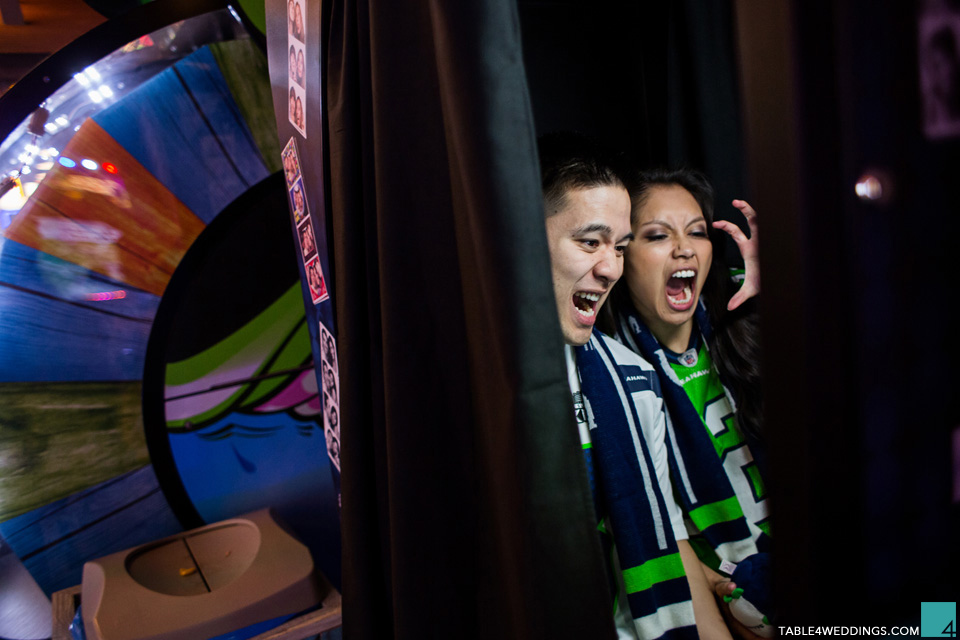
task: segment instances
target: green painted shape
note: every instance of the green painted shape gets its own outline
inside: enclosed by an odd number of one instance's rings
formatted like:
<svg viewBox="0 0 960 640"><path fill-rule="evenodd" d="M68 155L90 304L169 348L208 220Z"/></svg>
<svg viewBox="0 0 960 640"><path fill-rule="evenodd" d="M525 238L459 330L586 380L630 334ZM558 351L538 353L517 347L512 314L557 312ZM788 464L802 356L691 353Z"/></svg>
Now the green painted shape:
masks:
<svg viewBox="0 0 960 640"><path fill-rule="evenodd" d="M681 558L679 552L652 559L638 566L623 570L624 581L627 593L632 594L648 589L659 583L685 576Z"/></svg>
<svg viewBox="0 0 960 640"><path fill-rule="evenodd" d="M263 373L268 373L298 368L311 359L311 351L308 326L304 323L296 331L289 342L285 345L275 360ZM244 404L254 405L273 393L279 388L287 384L290 376L277 376L257 383L246 400ZM292 375L297 377L298 373Z"/></svg>
<svg viewBox="0 0 960 640"><path fill-rule="evenodd" d="M220 370L229 371L233 369L249 368L249 363L255 363L256 367L244 378L257 376L303 364L310 354L309 341L301 331L306 329L299 281L260 314L243 327L215 345L185 360L167 364L165 379L167 387L182 385L195 382ZM176 430L184 427L187 420L195 425L207 421L223 412L236 403L240 396L251 389L246 384L240 384L228 398L214 406L193 416L179 420L168 420L167 428ZM286 378L263 381L263 391L255 396L262 397ZM282 344L297 329L300 340L293 339L286 347ZM298 360L293 354L298 347L303 349Z"/></svg>
<svg viewBox="0 0 960 640"><path fill-rule="evenodd" d="M239 0L238 3L244 13L250 21L262 34L266 33L265 0Z"/></svg>
<svg viewBox="0 0 960 640"><path fill-rule="evenodd" d="M767 520L756 524L756 526L762 530L767 536L772 536L771 520Z"/></svg>
<svg viewBox="0 0 960 640"><path fill-rule="evenodd" d="M281 170L281 150L278 138L266 57L251 39L243 39L214 43L209 46L211 51L241 112L268 169L272 173Z"/></svg>
<svg viewBox="0 0 960 640"><path fill-rule="evenodd" d="M180 385L196 381L223 367L236 361L248 361L254 358L264 361L269 353L276 351L280 342L294 329L303 316L302 301L300 294L300 282L290 288L260 314L231 335L205 350L184 360L167 364L165 379L167 385Z"/></svg>
<svg viewBox="0 0 960 640"><path fill-rule="evenodd" d="M732 521L744 516L737 498L735 495L724 500L704 505L690 511L689 516L699 529L703 531L715 524Z"/></svg>

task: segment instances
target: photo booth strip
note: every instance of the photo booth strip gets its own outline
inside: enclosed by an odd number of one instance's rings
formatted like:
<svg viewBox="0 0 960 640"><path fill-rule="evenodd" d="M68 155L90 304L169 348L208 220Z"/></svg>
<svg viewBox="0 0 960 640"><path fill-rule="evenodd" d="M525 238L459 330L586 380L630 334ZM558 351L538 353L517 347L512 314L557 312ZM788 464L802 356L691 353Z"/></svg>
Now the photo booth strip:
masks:
<svg viewBox="0 0 960 640"><path fill-rule="evenodd" d="M323 407L324 430L328 451L328 455L339 472L340 469L339 453L340 446L339 375L337 361L336 343L333 337L323 324L319 322L319 337L321 357L320 372Z"/></svg>
<svg viewBox="0 0 960 640"><path fill-rule="evenodd" d="M298 154L295 140L292 136L281 153L283 169L288 189L300 178L301 172Z"/></svg>
<svg viewBox="0 0 960 640"><path fill-rule="evenodd" d="M308 214L297 229L298 240L300 244L302 257L305 262L317 254L317 247L310 217Z"/></svg>
<svg viewBox="0 0 960 640"><path fill-rule="evenodd" d="M288 89L288 120L301 135L306 139L307 135L305 126L306 110L306 94L303 88L296 84L291 82Z"/></svg>
<svg viewBox="0 0 960 640"><path fill-rule="evenodd" d="M317 255L305 264L305 271L308 285L313 303L317 304L329 298L328 292L323 275L318 256Z"/></svg>
<svg viewBox="0 0 960 640"><path fill-rule="evenodd" d="M306 66L307 54L306 50L307 30L307 23L306 2L302 0L294 0L292 7L293 18L288 17L288 38L287 49L288 67L287 71L288 85L288 120L305 139L307 135L305 124L307 111L306 84Z"/></svg>
<svg viewBox="0 0 960 640"><path fill-rule="evenodd" d="M298 178L289 191L291 210L293 214L295 225L301 224L303 220L309 216L309 212L306 195L303 184L302 178Z"/></svg>

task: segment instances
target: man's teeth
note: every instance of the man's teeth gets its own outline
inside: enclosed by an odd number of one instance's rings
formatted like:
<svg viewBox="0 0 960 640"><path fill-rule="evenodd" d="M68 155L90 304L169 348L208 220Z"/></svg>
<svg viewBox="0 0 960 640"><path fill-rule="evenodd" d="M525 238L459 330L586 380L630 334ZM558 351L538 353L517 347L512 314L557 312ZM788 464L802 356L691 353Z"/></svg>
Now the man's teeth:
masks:
<svg viewBox="0 0 960 640"><path fill-rule="evenodd" d="M679 270L673 273L671 277L678 278L691 278L695 276L695 272L691 269L685 269L683 270Z"/></svg>
<svg viewBox="0 0 960 640"><path fill-rule="evenodd" d="M591 317L595 315L595 310L592 303L598 302L601 296L599 294L584 292L576 292L573 297L579 297L588 302L584 305L575 305L581 314L586 317Z"/></svg>
<svg viewBox="0 0 960 640"><path fill-rule="evenodd" d="M690 287L684 287L682 294L682 296L674 297L667 295L668 299L674 304L679 305L683 305L689 303L692 298L692 291Z"/></svg>

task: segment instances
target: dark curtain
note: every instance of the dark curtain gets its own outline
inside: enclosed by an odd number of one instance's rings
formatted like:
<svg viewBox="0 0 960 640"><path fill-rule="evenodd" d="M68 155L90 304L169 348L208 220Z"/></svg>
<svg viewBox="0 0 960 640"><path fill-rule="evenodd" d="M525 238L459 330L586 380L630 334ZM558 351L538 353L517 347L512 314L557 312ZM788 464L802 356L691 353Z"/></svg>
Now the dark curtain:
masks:
<svg viewBox="0 0 960 640"><path fill-rule="evenodd" d="M737 73L733 8L732 3L713 0L673 0L670 5L666 87L667 101L662 116L667 124L667 162L682 163L703 170L710 178L716 191L716 218L733 220L746 230L742 216L729 204L733 198L750 199L744 174L745 164L743 154L739 78ZM730 262L740 262L739 252L730 240L725 253Z"/></svg>
<svg viewBox="0 0 960 640"><path fill-rule="evenodd" d="M342 0L324 4L329 172L338 338L341 359L343 575L344 631L346 638L612 638L611 603L566 380L545 238L533 126L522 59L516 8L511 0L405 3Z"/></svg>

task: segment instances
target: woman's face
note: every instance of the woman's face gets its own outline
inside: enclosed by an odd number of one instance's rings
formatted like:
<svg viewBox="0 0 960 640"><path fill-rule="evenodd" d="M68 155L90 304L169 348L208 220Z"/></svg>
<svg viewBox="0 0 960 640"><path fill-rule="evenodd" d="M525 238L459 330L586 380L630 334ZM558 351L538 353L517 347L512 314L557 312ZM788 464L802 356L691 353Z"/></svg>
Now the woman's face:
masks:
<svg viewBox="0 0 960 640"><path fill-rule="evenodd" d="M295 120L302 129L303 119L303 115L302 104L301 100L297 97L296 104L296 111Z"/></svg>
<svg viewBox="0 0 960 640"><path fill-rule="evenodd" d="M288 20L291 28L293 27L293 23L295 18L294 8L294 4L293 0L289 0L287 5L288 11Z"/></svg>
<svg viewBox="0 0 960 640"><path fill-rule="evenodd" d="M712 244L709 238L707 222L694 197L683 187L674 185L653 187L637 214L633 227L635 238L626 251L625 277L632 302L644 321L659 338L662 330L691 323L701 293L712 262Z"/></svg>
<svg viewBox="0 0 960 640"><path fill-rule="evenodd" d="M290 117L296 121L296 98L295 94L291 91L290 97L289 99L290 103L289 108L290 106Z"/></svg>
<svg viewBox="0 0 960 640"><path fill-rule="evenodd" d="M297 70L298 78L302 81L305 75L305 60L302 52L299 52L297 56L296 65Z"/></svg>
<svg viewBox="0 0 960 640"><path fill-rule="evenodd" d="M295 10L295 30L297 34L303 34L303 25L302 12L299 4L297 4Z"/></svg>
<svg viewBox="0 0 960 640"><path fill-rule="evenodd" d="M290 48L289 61L290 77L294 79L298 69L298 62L296 52L293 47Z"/></svg>

